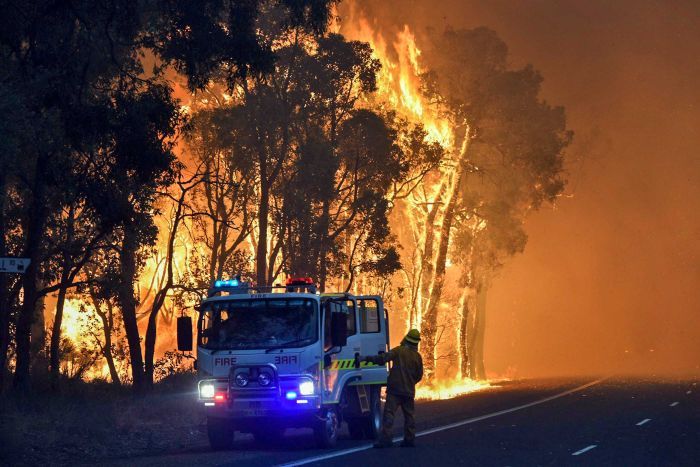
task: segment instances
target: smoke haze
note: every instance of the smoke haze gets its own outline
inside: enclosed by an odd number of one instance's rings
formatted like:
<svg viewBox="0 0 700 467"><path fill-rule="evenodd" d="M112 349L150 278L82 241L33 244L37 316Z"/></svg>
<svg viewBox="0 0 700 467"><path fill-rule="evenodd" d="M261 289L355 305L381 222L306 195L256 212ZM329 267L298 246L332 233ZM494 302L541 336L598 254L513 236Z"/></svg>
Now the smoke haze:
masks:
<svg viewBox="0 0 700 467"><path fill-rule="evenodd" d="M487 321L486 366L491 375L536 376L615 372L697 372L700 359L700 158L698 153L700 113L700 3L692 1L507 1L481 0L432 2L376 0L353 2L389 34L407 24L419 33L427 28L490 26L508 44L514 68L531 62L544 76L543 95L551 104L564 106L576 139L567 153L569 186L554 211L546 206L527 221L529 240L525 253L510 261L490 290ZM345 3L340 16L349 11Z"/></svg>

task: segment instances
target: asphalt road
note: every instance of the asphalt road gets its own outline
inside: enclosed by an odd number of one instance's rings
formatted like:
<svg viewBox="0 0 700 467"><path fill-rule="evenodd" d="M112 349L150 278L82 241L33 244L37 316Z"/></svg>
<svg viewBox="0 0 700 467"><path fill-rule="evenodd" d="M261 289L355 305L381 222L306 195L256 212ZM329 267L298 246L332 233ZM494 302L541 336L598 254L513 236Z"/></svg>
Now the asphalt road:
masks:
<svg viewBox="0 0 700 467"><path fill-rule="evenodd" d="M125 460L127 465L200 465L223 466L297 465L418 466L464 465L495 466L544 465L651 465L696 466L700 464L700 377L680 380L660 379L588 378L560 380L537 380L502 383L499 387L446 401L420 402L417 407L419 437L415 448L371 449L369 443L350 440L346 433L335 450L317 450L309 430L290 430L282 443L275 447L261 446L246 434L237 438L235 451L211 452L206 449L174 455ZM398 418L396 435L400 435L401 416Z"/></svg>

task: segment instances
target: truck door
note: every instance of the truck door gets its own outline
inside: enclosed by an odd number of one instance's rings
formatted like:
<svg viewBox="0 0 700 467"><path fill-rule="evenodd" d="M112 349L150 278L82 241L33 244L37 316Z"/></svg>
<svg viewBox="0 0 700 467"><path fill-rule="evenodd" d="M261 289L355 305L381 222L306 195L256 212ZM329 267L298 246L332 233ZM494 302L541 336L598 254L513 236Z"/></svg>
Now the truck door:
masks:
<svg viewBox="0 0 700 467"><path fill-rule="evenodd" d="M324 383L324 401L337 401L340 395L341 386L346 378L352 376L350 373L355 372L359 374L359 370L354 367L355 353L362 354L361 339L359 334L356 302L351 298L346 301L333 301L330 308L324 308L324 324L323 328L324 342L324 355L330 357L330 365L324 367L323 375ZM332 347L330 336L330 309L347 313L347 344L339 349Z"/></svg>
<svg viewBox="0 0 700 467"><path fill-rule="evenodd" d="M377 296L361 296L356 298L359 337L361 341L361 355L365 356L370 355L377 355L388 350L388 322L381 297ZM386 367L375 367L371 366L367 367L363 364L362 375L362 381L366 383L385 383L387 376Z"/></svg>
<svg viewBox="0 0 700 467"><path fill-rule="evenodd" d="M351 299L346 302L346 304L348 311L348 333L347 344L341 351L338 358L346 362L351 359L354 365L355 352L362 355L361 339L359 333L357 314L357 303ZM346 364L348 370L354 367L353 366Z"/></svg>

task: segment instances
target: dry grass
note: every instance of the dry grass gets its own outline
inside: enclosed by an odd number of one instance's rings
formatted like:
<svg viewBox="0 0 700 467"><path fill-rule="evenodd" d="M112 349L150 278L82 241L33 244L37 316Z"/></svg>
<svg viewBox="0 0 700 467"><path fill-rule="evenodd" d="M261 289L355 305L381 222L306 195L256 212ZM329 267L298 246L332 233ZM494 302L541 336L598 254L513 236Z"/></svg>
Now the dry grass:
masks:
<svg viewBox="0 0 700 467"><path fill-rule="evenodd" d="M157 385L152 393L136 398L123 388L114 388L104 383L72 383L65 386L59 394L38 391L30 395L10 393L0 398L0 465L47 465L84 463L185 450L206 445L206 437L203 432L204 416L195 402L196 379L193 374L176 375Z"/></svg>

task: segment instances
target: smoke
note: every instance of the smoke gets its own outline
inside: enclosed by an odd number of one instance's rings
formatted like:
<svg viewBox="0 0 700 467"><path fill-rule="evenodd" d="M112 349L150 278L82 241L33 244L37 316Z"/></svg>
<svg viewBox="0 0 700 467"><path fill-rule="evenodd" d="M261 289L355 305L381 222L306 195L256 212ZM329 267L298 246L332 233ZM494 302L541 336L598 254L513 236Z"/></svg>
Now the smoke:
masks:
<svg viewBox="0 0 700 467"><path fill-rule="evenodd" d="M700 148L700 89L696 84L700 78L700 4L692 0L669 2L637 1L538 1L524 2L484 0L446 1L367 0L344 3L339 14L348 16L352 7L361 10L390 35L409 25L419 33L428 28L488 26L507 42L514 68L531 62L545 76L543 95L549 102L566 107L570 127L576 132L575 142L568 152L568 196L560 198L555 210L545 207L527 221L529 241L524 254L513 259L493 285L489 295L486 354L487 369L494 375L516 372L517 376L531 376L618 372L651 373L698 372L700 349Z"/></svg>

